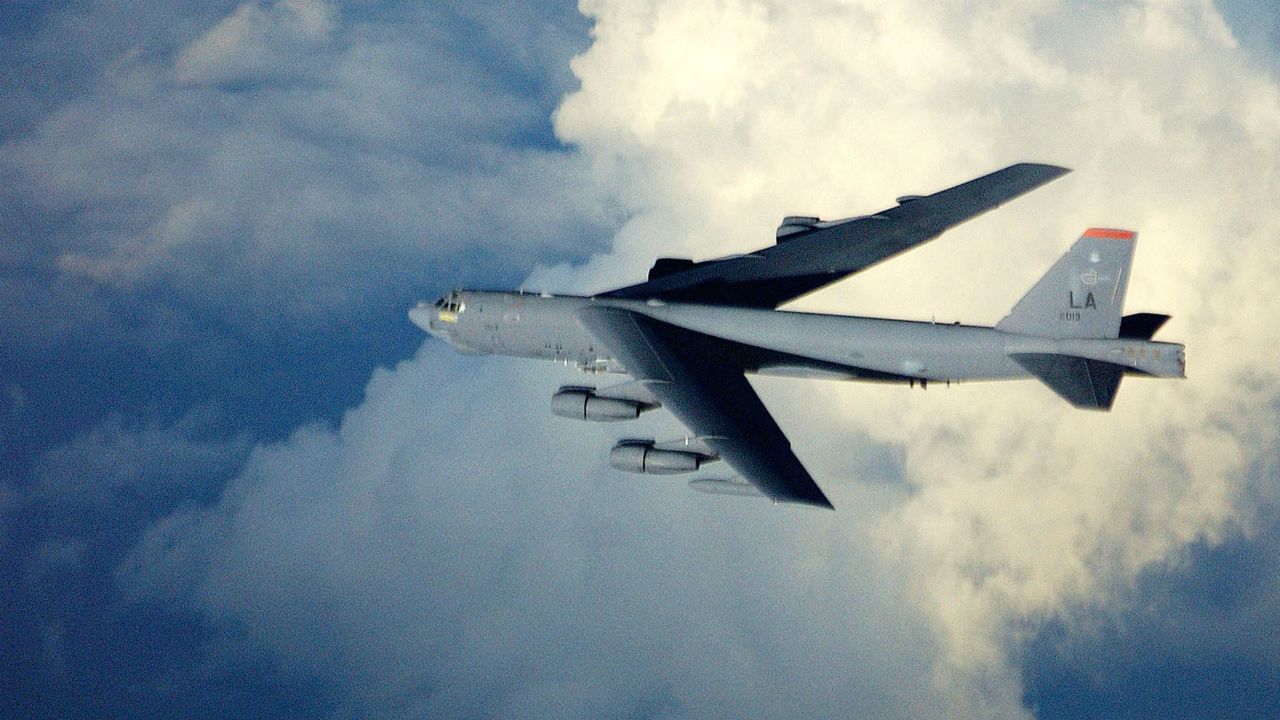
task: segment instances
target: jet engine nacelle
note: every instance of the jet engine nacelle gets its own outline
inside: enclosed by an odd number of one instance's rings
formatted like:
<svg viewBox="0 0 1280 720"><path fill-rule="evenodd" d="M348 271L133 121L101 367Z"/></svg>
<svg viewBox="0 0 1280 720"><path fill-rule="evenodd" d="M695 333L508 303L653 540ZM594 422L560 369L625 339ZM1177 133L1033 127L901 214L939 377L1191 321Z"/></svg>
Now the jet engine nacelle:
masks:
<svg viewBox="0 0 1280 720"><path fill-rule="evenodd" d="M697 471L707 457L699 453L655 448L650 441L621 441L611 450L609 458L610 465L616 469L627 472L651 474L676 474Z"/></svg>
<svg viewBox="0 0 1280 720"><path fill-rule="evenodd" d="M554 394L551 401L551 408L554 415L575 419L595 421L615 421L636 419L647 407L641 403L626 399L602 397L595 395L592 388L564 387Z"/></svg>
<svg viewBox="0 0 1280 720"><path fill-rule="evenodd" d="M789 236L808 232L818 227L821 220L815 216L786 216L776 230L776 241L781 242L790 238Z"/></svg>

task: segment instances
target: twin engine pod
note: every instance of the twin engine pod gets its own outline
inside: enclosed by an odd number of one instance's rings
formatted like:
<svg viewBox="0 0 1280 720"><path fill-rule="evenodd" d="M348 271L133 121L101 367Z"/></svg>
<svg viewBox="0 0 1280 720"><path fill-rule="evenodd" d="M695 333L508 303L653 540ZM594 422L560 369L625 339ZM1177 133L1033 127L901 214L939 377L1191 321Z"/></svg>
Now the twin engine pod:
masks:
<svg viewBox="0 0 1280 720"><path fill-rule="evenodd" d="M697 471L703 463L718 459L714 456L710 456L697 452L659 448L650 440L622 440L610 451L609 462L613 468L626 472L665 475Z"/></svg>
<svg viewBox="0 0 1280 720"><path fill-rule="evenodd" d="M621 398L602 397L594 393L594 388L567 386L562 388L552 396L551 407L553 414L573 419L608 422L635 419L643 412L654 406L639 401Z"/></svg>

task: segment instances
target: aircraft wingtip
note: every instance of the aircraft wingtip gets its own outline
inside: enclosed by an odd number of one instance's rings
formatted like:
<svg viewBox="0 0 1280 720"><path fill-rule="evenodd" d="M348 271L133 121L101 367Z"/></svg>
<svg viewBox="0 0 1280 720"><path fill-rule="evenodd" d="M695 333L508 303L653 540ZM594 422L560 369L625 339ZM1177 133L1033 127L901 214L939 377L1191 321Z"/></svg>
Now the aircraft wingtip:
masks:
<svg viewBox="0 0 1280 720"><path fill-rule="evenodd" d="M1072 172L1071 168L1050 163L1027 163L1030 165L1040 168L1046 172L1056 175L1060 175Z"/></svg>
<svg viewBox="0 0 1280 720"><path fill-rule="evenodd" d="M834 505L830 501L823 493L819 492L816 497L805 498L801 503L815 507L835 511Z"/></svg>

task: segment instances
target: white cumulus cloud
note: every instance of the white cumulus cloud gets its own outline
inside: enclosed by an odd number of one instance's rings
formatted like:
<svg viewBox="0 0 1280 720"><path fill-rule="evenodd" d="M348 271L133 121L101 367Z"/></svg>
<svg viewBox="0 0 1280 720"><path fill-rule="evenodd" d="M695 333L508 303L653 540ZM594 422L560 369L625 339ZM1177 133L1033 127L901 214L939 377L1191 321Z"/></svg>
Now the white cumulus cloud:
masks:
<svg viewBox="0 0 1280 720"><path fill-rule="evenodd" d="M1275 277L1279 276L1280 84L1250 62L1210 3L954 3L908 8L897 3L597 2L582 5L596 21L593 45L572 64L583 85L558 107L555 128L630 216L609 250L582 266L543 266L529 281L548 290L599 289L641 277L653 255L717 256L765 245L782 214L853 215L890 206L895 195L933 191L1018 160L1055 161L1077 172L895 261L796 304L841 312L994 323L1085 227L1126 226L1140 231L1128 308L1174 314L1162 336L1189 344L1188 381L1126 380L1113 413L1078 412L1032 381L909 392L900 388L763 380L757 386L840 511L833 515L684 497L610 474L601 460L612 433L568 426L548 417L540 402L554 385L547 368L447 359L434 347L371 382L365 402L335 430L305 428L286 443L260 449L220 504L158 525L122 575L145 595L190 596L193 608L239 626L285 661L343 677L355 708L385 713L598 715L621 708L681 716L801 715L1026 716L1016 653L1036 623L1118 598L1143 570L1169 560L1190 543L1250 532L1255 520L1246 498L1275 497L1273 478L1257 476L1258 459L1276 452Z"/></svg>

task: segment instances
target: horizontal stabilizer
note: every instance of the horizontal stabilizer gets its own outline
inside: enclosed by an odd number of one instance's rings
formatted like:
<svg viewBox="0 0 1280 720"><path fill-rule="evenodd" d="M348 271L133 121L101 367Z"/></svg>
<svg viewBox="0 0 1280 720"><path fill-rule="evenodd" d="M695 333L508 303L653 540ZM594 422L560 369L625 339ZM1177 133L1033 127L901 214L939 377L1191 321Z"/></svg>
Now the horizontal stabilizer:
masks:
<svg viewBox="0 0 1280 720"><path fill-rule="evenodd" d="M1114 401L1124 372L1124 367L1110 363L1068 355L1031 353L1014 353L1009 356L1022 367L1037 377L1059 395L1078 408L1110 410Z"/></svg>
<svg viewBox="0 0 1280 720"><path fill-rule="evenodd" d="M1150 340L1161 327L1170 319L1169 315L1150 313L1137 313L1124 316L1121 320L1119 331L1119 338Z"/></svg>

